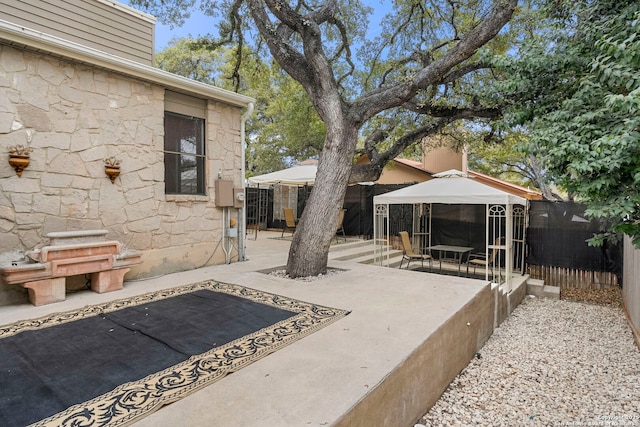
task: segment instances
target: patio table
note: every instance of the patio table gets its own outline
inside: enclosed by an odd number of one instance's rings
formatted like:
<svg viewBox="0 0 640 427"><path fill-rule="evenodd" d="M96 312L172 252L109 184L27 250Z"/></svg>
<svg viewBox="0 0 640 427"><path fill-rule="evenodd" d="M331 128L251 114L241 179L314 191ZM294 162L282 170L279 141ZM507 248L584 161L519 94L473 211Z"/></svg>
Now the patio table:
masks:
<svg viewBox="0 0 640 427"><path fill-rule="evenodd" d="M453 254L453 261L458 263L458 276L461 272L461 261L464 255L471 252L475 248L471 247L458 246L446 245L436 245L425 248L431 251L438 251L439 257L439 268L442 272L442 264L443 254L446 256L449 252Z"/></svg>

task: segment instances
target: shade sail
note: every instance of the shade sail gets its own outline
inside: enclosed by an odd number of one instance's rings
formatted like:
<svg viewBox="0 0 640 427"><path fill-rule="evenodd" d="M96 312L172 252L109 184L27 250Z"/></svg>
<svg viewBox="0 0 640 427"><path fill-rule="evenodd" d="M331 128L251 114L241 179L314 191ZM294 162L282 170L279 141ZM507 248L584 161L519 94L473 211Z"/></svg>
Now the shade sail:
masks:
<svg viewBox="0 0 640 427"><path fill-rule="evenodd" d="M437 178L374 197L374 204L405 204L428 203L457 204L515 204L526 205L525 199L489 186L467 177L460 175L446 175L445 177Z"/></svg>
<svg viewBox="0 0 640 427"><path fill-rule="evenodd" d="M248 185L272 185L277 184L293 186L308 185L313 185L316 177L317 165L313 164L314 165L299 165L286 169L262 175L255 176L247 179Z"/></svg>

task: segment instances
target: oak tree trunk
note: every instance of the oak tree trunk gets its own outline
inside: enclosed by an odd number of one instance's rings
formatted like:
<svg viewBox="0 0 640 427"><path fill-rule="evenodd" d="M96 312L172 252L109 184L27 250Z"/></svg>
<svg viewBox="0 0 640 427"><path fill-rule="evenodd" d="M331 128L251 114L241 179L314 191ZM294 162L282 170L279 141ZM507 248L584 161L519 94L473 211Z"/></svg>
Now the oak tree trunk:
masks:
<svg viewBox="0 0 640 427"><path fill-rule="evenodd" d="M339 125L334 124L328 128L323 151L318 166L315 184L300 220L296 228L290 250L287 265L287 274L291 277L300 277L313 276L326 273L329 248L332 240L336 235L339 212L342 207L352 167L352 160L354 155L357 138L357 131L356 127L343 122Z"/></svg>

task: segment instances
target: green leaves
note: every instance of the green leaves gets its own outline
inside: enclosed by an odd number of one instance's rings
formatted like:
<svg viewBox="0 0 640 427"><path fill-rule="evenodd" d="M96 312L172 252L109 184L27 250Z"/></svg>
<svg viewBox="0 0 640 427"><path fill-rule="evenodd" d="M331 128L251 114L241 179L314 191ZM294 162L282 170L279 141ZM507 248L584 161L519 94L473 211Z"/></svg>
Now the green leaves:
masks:
<svg viewBox="0 0 640 427"><path fill-rule="evenodd" d="M609 231L593 238L591 244L601 244L604 239L615 239L622 233L630 235L636 242L640 241L640 84L640 5L635 1L600 0L587 3L563 3L562 13L555 9L557 22L574 22L574 30L568 31L559 26L553 31L524 45L517 59L497 63L509 77L499 89L514 102L506 119L512 125L526 126L530 134L529 152L540 156L549 172L555 176L558 184L587 204L589 215L611 219L612 224Z"/></svg>
<svg viewBox="0 0 640 427"><path fill-rule="evenodd" d="M195 40L187 38L181 39L172 39L164 50L156 54L156 64L158 68L201 82L221 86L224 84L221 69L224 63L223 53L215 52L207 49Z"/></svg>

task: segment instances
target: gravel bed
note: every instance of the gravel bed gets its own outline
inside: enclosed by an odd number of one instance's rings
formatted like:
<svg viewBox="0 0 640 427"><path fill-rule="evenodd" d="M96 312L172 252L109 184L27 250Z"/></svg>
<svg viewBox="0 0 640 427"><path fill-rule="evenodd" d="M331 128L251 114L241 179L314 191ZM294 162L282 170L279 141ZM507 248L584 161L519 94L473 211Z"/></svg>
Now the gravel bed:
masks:
<svg viewBox="0 0 640 427"><path fill-rule="evenodd" d="M527 297L505 322L498 328L472 361L455 379L431 410L420 420L418 425L433 426L559 426L563 425L598 426L640 426L640 352L634 341L623 311L618 307L611 305L597 305L578 302Z"/></svg>

